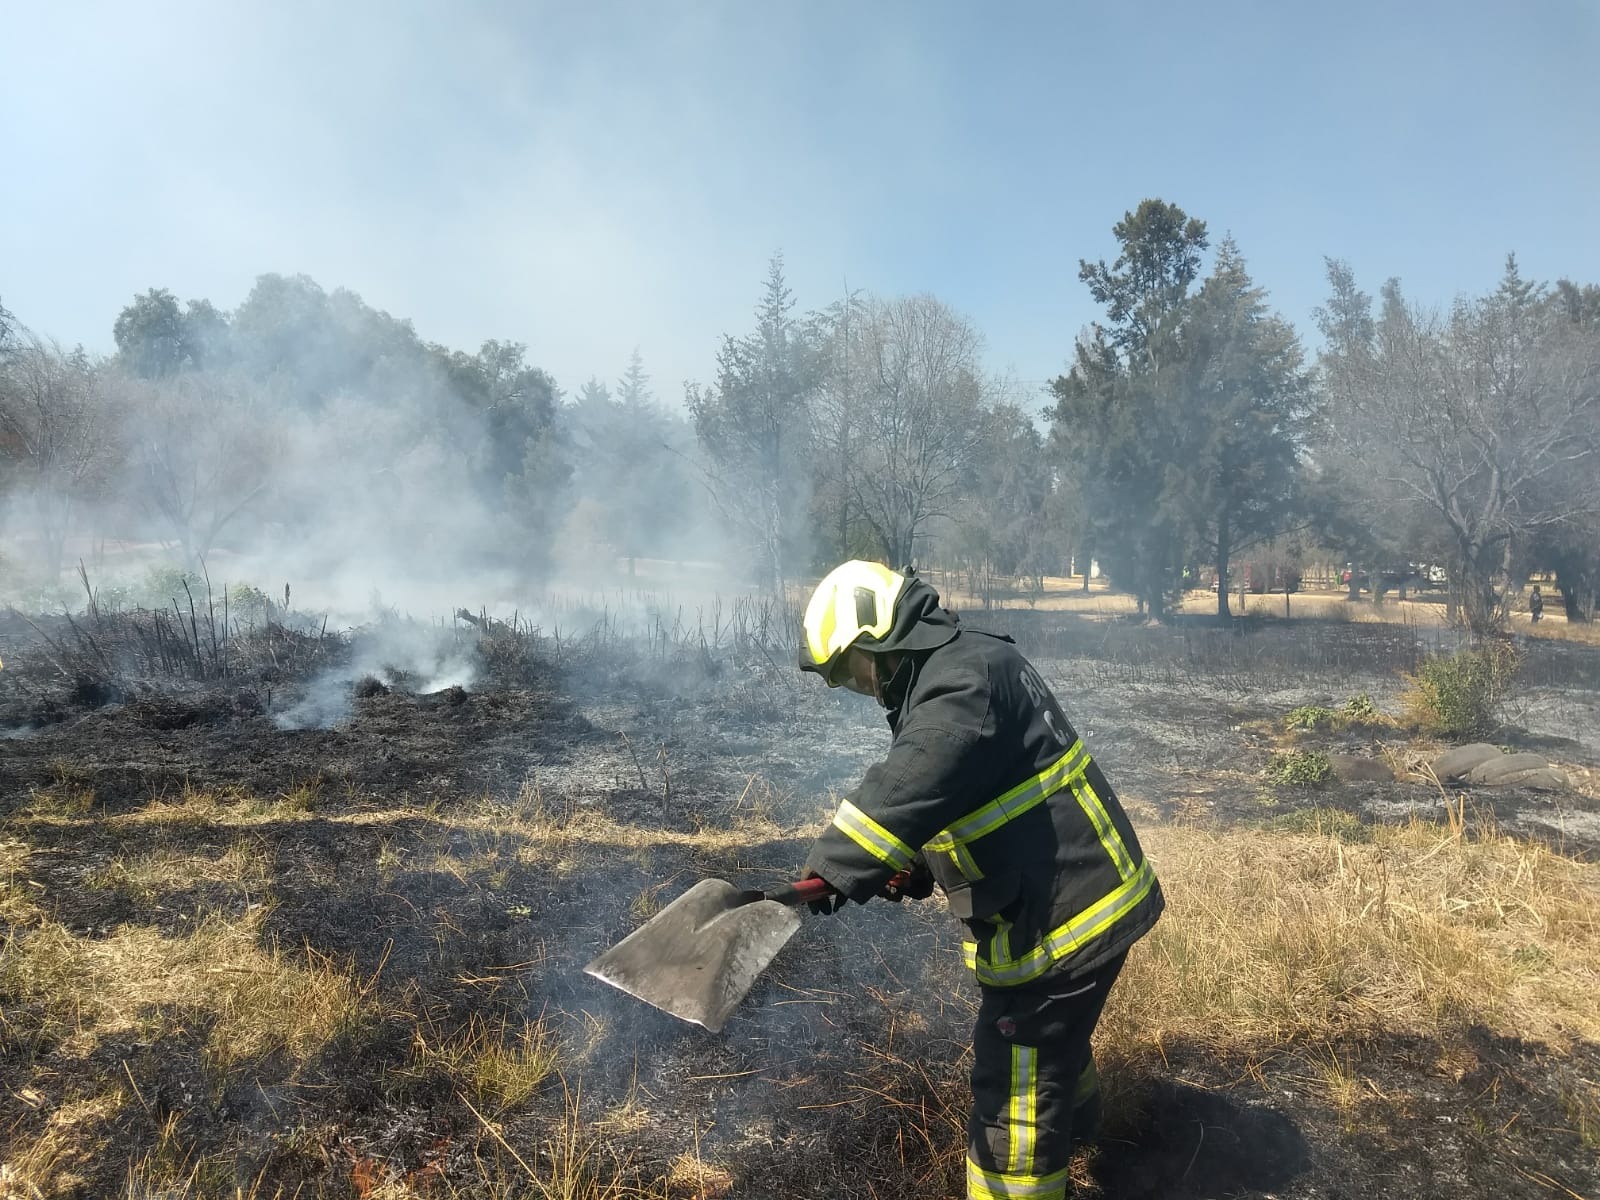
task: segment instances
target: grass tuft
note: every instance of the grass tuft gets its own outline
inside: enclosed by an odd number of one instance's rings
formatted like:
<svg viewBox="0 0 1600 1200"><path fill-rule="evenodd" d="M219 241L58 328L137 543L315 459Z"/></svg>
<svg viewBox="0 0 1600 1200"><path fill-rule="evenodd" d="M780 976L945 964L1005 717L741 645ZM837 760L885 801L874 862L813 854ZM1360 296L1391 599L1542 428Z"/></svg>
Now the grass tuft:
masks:
<svg viewBox="0 0 1600 1200"><path fill-rule="evenodd" d="M463 1029L439 1036L426 1021L419 1023L413 1037L413 1061L403 1074L412 1075L442 1073L480 1105L492 1109L496 1114L525 1104L554 1073L562 1058L561 1046L543 1018L514 1026L505 1018L493 1021L473 1015Z"/></svg>
<svg viewBox="0 0 1600 1200"><path fill-rule="evenodd" d="M272 877L271 855L262 847L239 840L214 857L173 848L164 848L128 858L118 857L86 878L90 886L119 891L140 902L152 902L167 894L202 883L233 885L247 893L265 891Z"/></svg>
<svg viewBox="0 0 1600 1200"><path fill-rule="evenodd" d="M86 1039L89 1046L103 1037L131 1033L155 1038L176 1011L200 1012L211 1019L204 1046L209 1066L218 1071L279 1050L304 1061L358 1021L368 1008L365 993L348 974L315 952L291 953L262 938L266 909L257 906L237 920L206 914L187 935L171 936L154 927L125 925L106 937L83 937L52 921L29 931L12 931L0 945L0 995L27 1006L38 1031L49 1040Z"/></svg>

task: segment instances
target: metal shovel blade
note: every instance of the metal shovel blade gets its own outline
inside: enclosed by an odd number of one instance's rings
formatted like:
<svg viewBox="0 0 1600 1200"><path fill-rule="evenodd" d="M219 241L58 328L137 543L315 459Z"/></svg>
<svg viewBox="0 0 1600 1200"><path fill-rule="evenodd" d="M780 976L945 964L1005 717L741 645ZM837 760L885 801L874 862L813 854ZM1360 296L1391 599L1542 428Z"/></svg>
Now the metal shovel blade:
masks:
<svg viewBox="0 0 1600 1200"><path fill-rule="evenodd" d="M799 927L800 917L792 907L743 891L724 881L712 879L699 882L586 967L587 973L675 1016L718 1033L757 978Z"/></svg>

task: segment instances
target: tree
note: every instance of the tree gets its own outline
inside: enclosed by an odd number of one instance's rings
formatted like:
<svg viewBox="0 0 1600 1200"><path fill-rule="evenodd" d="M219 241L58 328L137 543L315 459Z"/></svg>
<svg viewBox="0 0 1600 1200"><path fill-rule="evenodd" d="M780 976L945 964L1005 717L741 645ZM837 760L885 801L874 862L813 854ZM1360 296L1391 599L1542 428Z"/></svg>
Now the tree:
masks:
<svg viewBox="0 0 1600 1200"><path fill-rule="evenodd" d="M868 558L880 552L875 534L860 517L849 492L849 472L855 445L858 394L862 384L862 340L870 304L861 292L848 290L840 300L808 318L809 336L816 349L818 387L813 403L816 416L814 421L811 505L814 565L823 570L850 558Z"/></svg>
<svg viewBox="0 0 1600 1200"><path fill-rule="evenodd" d="M854 386L833 392L849 406L833 405L827 429L849 432L849 442L830 455L852 510L873 536L876 551L893 565L910 565L932 522L953 515L981 433L983 412L989 401L978 361L983 341L973 326L934 297L923 295L888 301L868 300L861 311L859 340L847 359Z"/></svg>
<svg viewBox="0 0 1600 1200"><path fill-rule="evenodd" d="M1038 581L1065 559L1064 530L1056 521L1052 472L1046 441L1028 413L1015 403L1001 401L982 413L978 435L962 487L963 499L953 523L953 549L972 573L986 580L994 573L1013 576L1026 575Z"/></svg>
<svg viewBox="0 0 1600 1200"><path fill-rule="evenodd" d="M156 378L174 374L184 362L182 315L175 297L167 290L153 288L137 297L121 311L114 324L113 333L120 354L128 370L142 378Z"/></svg>
<svg viewBox="0 0 1600 1200"><path fill-rule="evenodd" d="M6 453L13 461L19 493L14 499L32 520L39 542L43 570L50 583L60 578L66 540L85 501L98 494L116 450L113 431L105 416L96 371L81 348L64 352L59 345L29 334L0 363L0 430L4 431Z"/></svg>
<svg viewBox="0 0 1600 1200"><path fill-rule="evenodd" d="M1080 262L1080 277L1107 310L1108 325L1097 324L1077 341L1072 369L1053 382L1052 440L1060 459L1060 474L1074 489L1086 536L1119 583L1133 591L1144 611L1161 618L1186 551L1187 516L1170 503L1166 488L1169 469L1188 453L1185 406L1189 396L1188 289L1199 273L1200 253L1207 245L1206 226L1165 201L1145 200L1113 228L1122 249L1114 264Z"/></svg>
<svg viewBox="0 0 1600 1200"><path fill-rule="evenodd" d="M1288 323L1267 311L1264 293L1251 279L1236 245L1228 238L1220 247L1213 269L1194 301L1187 344L1191 383L1185 406L1184 455L1168 468L1167 497L1193 516L1195 539L1217 568L1218 618L1229 618L1228 581L1230 557L1237 551L1269 540L1299 520L1301 448L1310 410L1310 389L1298 336Z"/></svg>
<svg viewBox="0 0 1600 1200"><path fill-rule="evenodd" d="M235 373L190 371L174 378L146 382L130 378L111 382L127 439L132 499L159 523L165 537L179 548L185 566L197 566L216 544L220 534L266 497L280 454L271 405L255 383Z"/></svg>
<svg viewBox="0 0 1600 1200"><path fill-rule="evenodd" d="M545 371L526 363L526 346L517 342L484 341L476 355L430 348L459 407L456 412L444 411L444 419L459 426L458 434L466 444L470 478L483 501L495 509L505 506L517 513L523 527L517 542L524 553L530 540L543 552L560 515L571 470L556 419L559 397L553 380Z"/></svg>
<svg viewBox="0 0 1600 1200"><path fill-rule="evenodd" d="M688 432L680 418L675 418L654 400L639 350L635 347L614 398L604 384L591 378L580 390L568 419L578 468L580 501L593 528L627 561L630 578L635 574L636 559L652 552L660 553L672 535L687 524L691 485L686 473Z"/></svg>
<svg viewBox="0 0 1600 1200"><path fill-rule="evenodd" d="M1600 351L1593 337L1539 286L1522 279L1514 257L1508 257L1500 286L1487 297L1458 301L1446 319L1407 304L1396 280L1384 285L1380 315L1366 344L1358 297L1343 266L1329 267L1337 305L1349 312L1337 323L1352 331L1324 359L1323 370L1328 382L1330 453L1363 464L1372 493L1379 499L1400 498L1422 507L1449 538L1459 612L1473 633L1484 634L1504 621L1504 596L1496 591L1496 576L1509 575L1532 541L1555 530L1579 527L1600 512L1600 499L1592 485L1596 461L1600 461Z"/></svg>
<svg viewBox="0 0 1600 1200"><path fill-rule="evenodd" d="M1209 245L1205 222L1188 217L1179 206L1148 198L1112 228L1122 250L1112 267L1080 260L1080 279L1087 284L1096 301L1107 307L1110 341L1125 357L1153 359L1174 317L1181 315L1190 285L1198 277L1202 251Z"/></svg>
<svg viewBox="0 0 1600 1200"><path fill-rule="evenodd" d="M765 293L756 310L757 329L743 338L726 337L718 354L718 375L714 386L687 385L686 399L703 457L704 482L717 509L737 532L756 564L761 585L780 594L791 565L802 557L800 546L808 539L801 525L808 499L812 403L819 380L814 345L792 316L793 300L785 279L781 253L770 261Z"/></svg>
<svg viewBox="0 0 1600 1200"><path fill-rule="evenodd" d="M231 328L227 314L218 309L207 299L191 300L187 302L182 322L182 343L187 364L200 369L225 367L231 358Z"/></svg>

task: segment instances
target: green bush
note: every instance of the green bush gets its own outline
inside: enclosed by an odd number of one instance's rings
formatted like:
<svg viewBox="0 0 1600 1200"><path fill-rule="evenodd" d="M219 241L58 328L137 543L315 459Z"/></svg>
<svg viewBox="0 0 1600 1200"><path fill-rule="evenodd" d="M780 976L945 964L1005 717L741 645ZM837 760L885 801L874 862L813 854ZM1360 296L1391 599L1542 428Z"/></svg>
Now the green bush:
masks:
<svg viewBox="0 0 1600 1200"><path fill-rule="evenodd" d="M270 616L272 608L271 600L262 590L248 583L237 583L228 588L228 596L231 618L248 623L265 623Z"/></svg>
<svg viewBox="0 0 1600 1200"><path fill-rule="evenodd" d="M1499 727L1498 712L1521 665L1521 656L1513 646L1503 643L1492 643L1424 660L1415 675L1407 675L1408 689L1401 698L1409 724L1428 735L1463 741L1486 736Z"/></svg>
<svg viewBox="0 0 1600 1200"><path fill-rule="evenodd" d="M1337 709L1314 705L1301 706L1291 710L1285 719L1286 728L1291 731L1307 732L1319 730L1338 730L1357 725L1382 725L1388 720L1369 695L1363 693L1348 699L1342 707Z"/></svg>
<svg viewBox="0 0 1600 1200"><path fill-rule="evenodd" d="M182 606L187 606L189 594L195 595L197 603L204 603L205 589L204 580L196 573L187 571L175 565L162 563L150 566L137 593L137 598L141 606L153 609L169 609L175 600ZM190 593L184 592L186 582Z"/></svg>
<svg viewBox="0 0 1600 1200"><path fill-rule="evenodd" d="M1350 698L1344 706L1341 714L1345 724L1382 724L1386 719L1368 693L1362 693Z"/></svg>
<svg viewBox="0 0 1600 1200"><path fill-rule="evenodd" d="M1275 785L1286 786L1318 785L1332 778L1333 772L1330 760L1326 754L1319 751L1290 751L1273 755L1266 772L1269 782Z"/></svg>
<svg viewBox="0 0 1600 1200"><path fill-rule="evenodd" d="M1320 729L1331 729L1338 723L1340 714L1329 708L1312 705L1298 707L1290 711L1285 720L1286 727L1290 730L1303 731L1312 731Z"/></svg>

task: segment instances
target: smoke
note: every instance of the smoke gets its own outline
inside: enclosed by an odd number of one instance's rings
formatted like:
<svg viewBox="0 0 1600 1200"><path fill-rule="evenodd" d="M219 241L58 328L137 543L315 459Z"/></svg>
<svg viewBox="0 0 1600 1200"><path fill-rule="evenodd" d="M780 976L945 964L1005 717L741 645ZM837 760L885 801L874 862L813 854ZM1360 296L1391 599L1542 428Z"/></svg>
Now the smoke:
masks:
<svg viewBox="0 0 1600 1200"><path fill-rule="evenodd" d="M354 712L354 694L359 681L374 679L386 687L426 695L452 688L471 689L479 672L470 650L450 627L430 627L411 622L388 621L362 633L355 641L355 652L349 660L309 678L296 702L272 715L279 729L332 728L351 718Z"/></svg>
<svg viewBox="0 0 1600 1200"><path fill-rule="evenodd" d="M686 583L698 592L738 585L719 564L731 557L693 477L694 437L683 418L654 402L637 357L628 370L626 401L586 388L587 406L566 399L519 345L486 341L474 354L427 343L408 324L303 277L263 276L226 322L208 302L189 302L187 313L165 292L141 295L118 322L121 357L96 363L48 343L32 342L0 362L0 408L31 421L23 465L0 513L6 570L0 587L22 607L57 610L86 600L65 570L82 559L96 589L152 606L168 605L176 568L222 592L274 597L289 588L296 611L323 613L336 628L354 627L378 614L435 617L464 606L502 616L528 609L527 596L550 586L592 591ZM441 672L413 654L396 655L406 671L432 678Z"/></svg>

